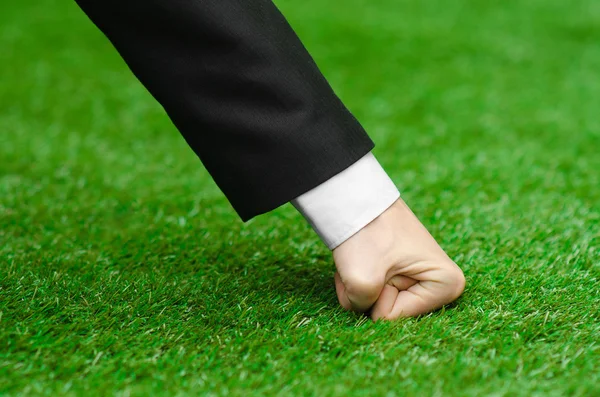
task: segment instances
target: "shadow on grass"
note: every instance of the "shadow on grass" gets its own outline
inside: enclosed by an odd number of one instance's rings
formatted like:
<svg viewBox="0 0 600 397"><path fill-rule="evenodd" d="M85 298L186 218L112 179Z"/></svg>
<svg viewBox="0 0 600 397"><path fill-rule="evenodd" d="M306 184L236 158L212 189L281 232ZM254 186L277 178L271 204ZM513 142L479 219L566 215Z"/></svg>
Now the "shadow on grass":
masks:
<svg viewBox="0 0 600 397"><path fill-rule="evenodd" d="M122 279L140 285L137 289L151 291L155 296L168 297L167 301L181 309L186 308L205 318L210 318L211 324L217 322L226 327L250 319L271 322L301 312L305 315L314 315L323 310L339 310L333 281L334 267L330 252L317 243L295 249L281 241L273 241L264 236L255 236L244 232L245 226L233 225L224 238L216 238L223 230L196 230L186 235L173 235L163 229L161 233L169 238L159 238L150 230L145 231L142 236L121 236L122 239L130 239L131 243L112 248L109 254L111 265L106 271L117 271ZM199 245L198 240L211 243ZM204 236L214 236L209 239Z"/></svg>

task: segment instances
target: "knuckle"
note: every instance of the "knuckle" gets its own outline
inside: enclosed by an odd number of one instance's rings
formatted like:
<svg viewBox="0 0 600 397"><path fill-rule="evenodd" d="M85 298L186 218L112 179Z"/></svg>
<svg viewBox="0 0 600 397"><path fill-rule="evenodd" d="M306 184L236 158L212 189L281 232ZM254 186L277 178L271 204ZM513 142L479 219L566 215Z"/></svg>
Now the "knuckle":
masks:
<svg viewBox="0 0 600 397"><path fill-rule="evenodd" d="M451 296L452 300L454 300L461 296L464 291L466 284L466 280L463 272L457 265L451 273L449 278L450 284L452 287Z"/></svg>
<svg viewBox="0 0 600 397"><path fill-rule="evenodd" d="M382 287L382 282L373 277L366 277L353 274L344 277L343 281L348 297L352 300L369 300L377 298Z"/></svg>

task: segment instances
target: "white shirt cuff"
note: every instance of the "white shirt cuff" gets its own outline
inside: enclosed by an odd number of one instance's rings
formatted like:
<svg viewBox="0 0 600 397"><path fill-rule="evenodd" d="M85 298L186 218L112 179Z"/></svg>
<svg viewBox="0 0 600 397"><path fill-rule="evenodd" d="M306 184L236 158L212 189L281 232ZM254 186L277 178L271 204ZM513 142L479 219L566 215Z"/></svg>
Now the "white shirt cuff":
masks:
<svg viewBox="0 0 600 397"><path fill-rule="evenodd" d="M399 198L400 194L397 188L371 152L346 169L318 186L291 201L294 206L307 220L326 245L332 250L349 238L384 212Z"/></svg>

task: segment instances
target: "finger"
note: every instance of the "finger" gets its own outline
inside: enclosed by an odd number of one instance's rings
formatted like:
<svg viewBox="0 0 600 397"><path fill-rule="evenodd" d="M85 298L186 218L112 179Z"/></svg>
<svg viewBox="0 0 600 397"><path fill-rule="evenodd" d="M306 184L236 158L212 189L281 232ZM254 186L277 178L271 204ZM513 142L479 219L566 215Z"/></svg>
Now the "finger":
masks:
<svg viewBox="0 0 600 397"><path fill-rule="evenodd" d="M392 312L393 307L396 301L399 291L397 288L391 285L385 285L377 301L374 305L371 311L370 315L373 321L376 321L380 319L386 319L388 315Z"/></svg>
<svg viewBox="0 0 600 397"><path fill-rule="evenodd" d="M349 300L346 294L345 287L341 280L340 276L338 272L336 272L334 276L336 292L340 305L347 310L351 310L352 308L351 302Z"/></svg>
<svg viewBox="0 0 600 397"><path fill-rule="evenodd" d="M439 308L448 302L444 299L444 295L442 291L436 291L444 287L434 282L427 281L423 281L412 286L405 290L400 291L392 308L386 318L391 320L399 318L412 317L428 313Z"/></svg>
<svg viewBox="0 0 600 397"><path fill-rule="evenodd" d="M379 319L386 319L391 313L399 292L405 290L418 283L418 281L409 277L400 275L396 275L389 280L388 281L377 301L374 305L371 312L371 317L375 322Z"/></svg>
<svg viewBox="0 0 600 397"><path fill-rule="evenodd" d="M398 292L399 291L405 290L418 283L418 280L413 279L413 278L401 275L397 275L388 280L387 284L389 284L397 288Z"/></svg>
<svg viewBox="0 0 600 397"><path fill-rule="evenodd" d="M338 298L343 307L349 302L350 310L363 313L369 310L377 300L383 288L385 281L383 277L378 278L371 275L367 277L361 274L349 274L344 278L338 271L336 279L336 286L339 293Z"/></svg>

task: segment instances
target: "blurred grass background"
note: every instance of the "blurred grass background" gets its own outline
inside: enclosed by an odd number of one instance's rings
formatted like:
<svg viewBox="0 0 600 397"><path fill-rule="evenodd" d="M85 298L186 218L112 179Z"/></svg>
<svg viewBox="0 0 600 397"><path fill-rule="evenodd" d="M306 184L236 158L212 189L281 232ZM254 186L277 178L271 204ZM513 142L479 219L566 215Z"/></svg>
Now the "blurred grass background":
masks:
<svg viewBox="0 0 600 397"><path fill-rule="evenodd" d="M592 0L451 1L385 0L277 1L342 99L367 128L377 145L375 152L415 212L467 274L467 293L454 306L419 319L377 324L338 308L332 282L333 268L330 253L289 205L243 225L157 104L132 76L116 53L72 1L25 0L0 4L0 394L11 395L173 395L192 394L215 395L392 395L597 396L600 379L600 267L600 2Z"/></svg>

